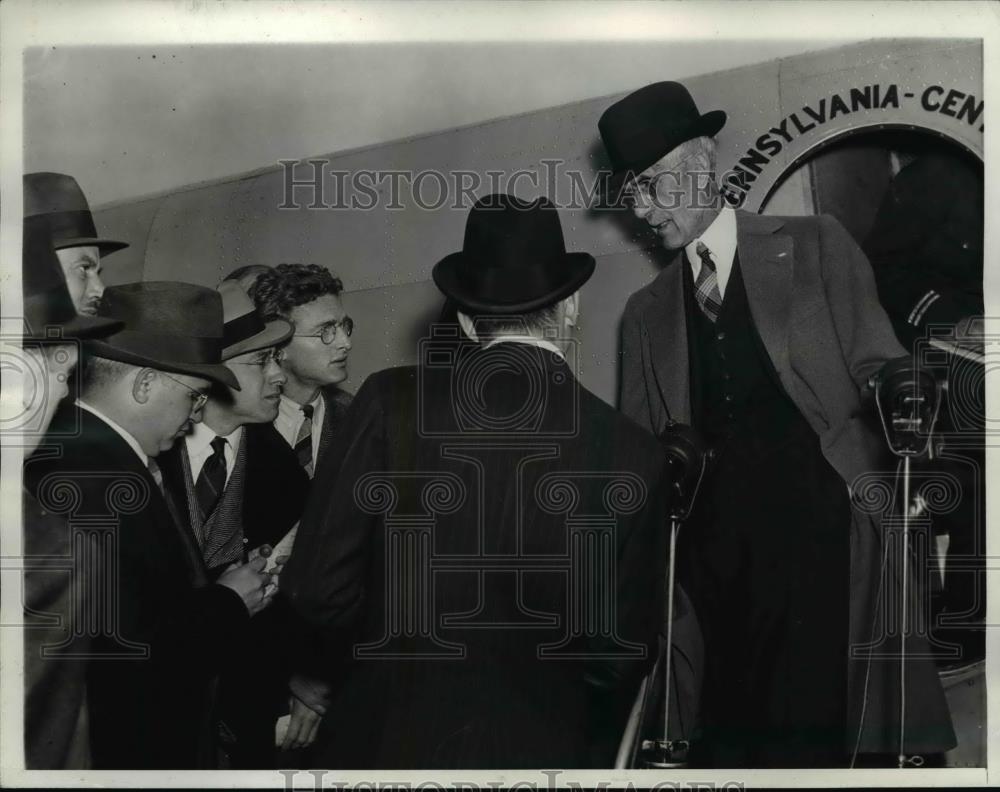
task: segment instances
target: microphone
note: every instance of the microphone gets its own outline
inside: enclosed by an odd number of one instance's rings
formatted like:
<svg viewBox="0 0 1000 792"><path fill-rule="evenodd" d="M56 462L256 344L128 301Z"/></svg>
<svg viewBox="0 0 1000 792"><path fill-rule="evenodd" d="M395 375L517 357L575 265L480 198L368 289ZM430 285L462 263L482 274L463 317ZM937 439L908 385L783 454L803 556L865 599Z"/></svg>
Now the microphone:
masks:
<svg viewBox="0 0 1000 792"><path fill-rule="evenodd" d="M875 391L876 404L887 441L893 453L898 456L918 456L927 452L941 403L942 385L931 372L914 361L912 357L907 356L891 360L869 379L869 384Z"/></svg>
<svg viewBox="0 0 1000 792"><path fill-rule="evenodd" d="M671 518L678 520L685 520L690 512L712 455L711 451L699 433L692 426L669 420L659 437L666 458L670 479L670 487L668 497L668 507Z"/></svg>

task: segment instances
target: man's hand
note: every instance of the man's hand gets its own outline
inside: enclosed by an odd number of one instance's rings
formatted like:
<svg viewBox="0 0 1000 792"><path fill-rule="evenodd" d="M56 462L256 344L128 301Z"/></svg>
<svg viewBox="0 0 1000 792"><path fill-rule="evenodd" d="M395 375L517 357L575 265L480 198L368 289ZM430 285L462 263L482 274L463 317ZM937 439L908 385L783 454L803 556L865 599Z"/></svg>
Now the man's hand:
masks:
<svg viewBox="0 0 1000 792"><path fill-rule="evenodd" d="M271 574L263 571L267 562L266 558L259 556L244 564L235 563L229 566L217 581L220 585L226 586L238 594L252 617L263 609L272 601L276 587L272 586L267 591L272 578Z"/></svg>
<svg viewBox="0 0 1000 792"><path fill-rule="evenodd" d="M290 696L290 719L288 729L280 746L281 750L292 750L307 747L315 741L322 715L311 709L294 696Z"/></svg>

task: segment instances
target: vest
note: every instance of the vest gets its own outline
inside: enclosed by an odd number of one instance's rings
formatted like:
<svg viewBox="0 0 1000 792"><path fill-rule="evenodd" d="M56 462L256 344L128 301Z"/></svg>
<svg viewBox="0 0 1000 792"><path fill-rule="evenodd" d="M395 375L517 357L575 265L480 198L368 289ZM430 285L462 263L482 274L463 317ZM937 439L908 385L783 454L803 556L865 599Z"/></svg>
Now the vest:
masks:
<svg viewBox="0 0 1000 792"><path fill-rule="evenodd" d="M244 483L247 459L247 438L245 430L234 460L234 469L222 494L208 518L203 520L198 502L186 443L180 442L180 454L188 509L194 534L198 541L206 567L212 576L233 561L242 559L244 549L243 512Z"/></svg>

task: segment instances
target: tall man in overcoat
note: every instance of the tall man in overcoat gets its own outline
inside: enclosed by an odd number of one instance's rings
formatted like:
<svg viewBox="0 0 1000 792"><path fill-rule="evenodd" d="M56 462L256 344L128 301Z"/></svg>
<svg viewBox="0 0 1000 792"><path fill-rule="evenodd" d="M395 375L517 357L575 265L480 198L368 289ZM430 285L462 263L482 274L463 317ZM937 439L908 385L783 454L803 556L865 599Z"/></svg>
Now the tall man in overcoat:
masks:
<svg viewBox="0 0 1000 792"><path fill-rule="evenodd" d="M698 427L715 448L714 470L684 536L680 577L694 601L705 636L707 664L702 705L703 737L694 746L694 761L711 766L841 766L861 752L897 753L894 643L880 640L880 527L860 506L873 482L865 475L884 470L884 442L873 430L864 400L869 378L886 362L904 354L881 307L868 261L846 232L833 218L757 216L725 206L716 183L715 136L725 123L725 112L701 113L682 84L666 82L646 86L612 105L600 118L599 129L624 197L673 258L654 281L630 297L622 321L621 409L656 434L670 418ZM942 751L954 742L939 682L929 662L914 661L908 673L908 750L915 753ZM886 657L876 659L850 654L871 641Z"/></svg>

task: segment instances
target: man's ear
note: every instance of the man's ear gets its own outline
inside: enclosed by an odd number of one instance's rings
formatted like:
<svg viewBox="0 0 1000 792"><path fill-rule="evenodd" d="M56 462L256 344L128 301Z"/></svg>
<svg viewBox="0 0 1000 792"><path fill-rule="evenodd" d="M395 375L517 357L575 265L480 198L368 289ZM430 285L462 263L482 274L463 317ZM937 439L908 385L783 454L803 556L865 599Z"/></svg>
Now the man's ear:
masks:
<svg viewBox="0 0 1000 792"><path fill-rule="evenodd" d="M577 325L579 314L579 292L578 290L564 300L564 327L571 328Z"/></svg>
<svg viewBox="0 0 1000 792"><path fill-rule="evenodd" d="M459 324L465 334L473 341L479 343L479 338L475 328L474 320L464 313L460 311L457 311L457 316Z"/></svg>
<svg viewBox="0 0 1000 792"><path fill-rule="evenodd" d="M148 368L143 368L135 375L132 386L131 393L134 400L140 404L145 404L150 400L152 385L158 375L154 369Z"/></svg>

